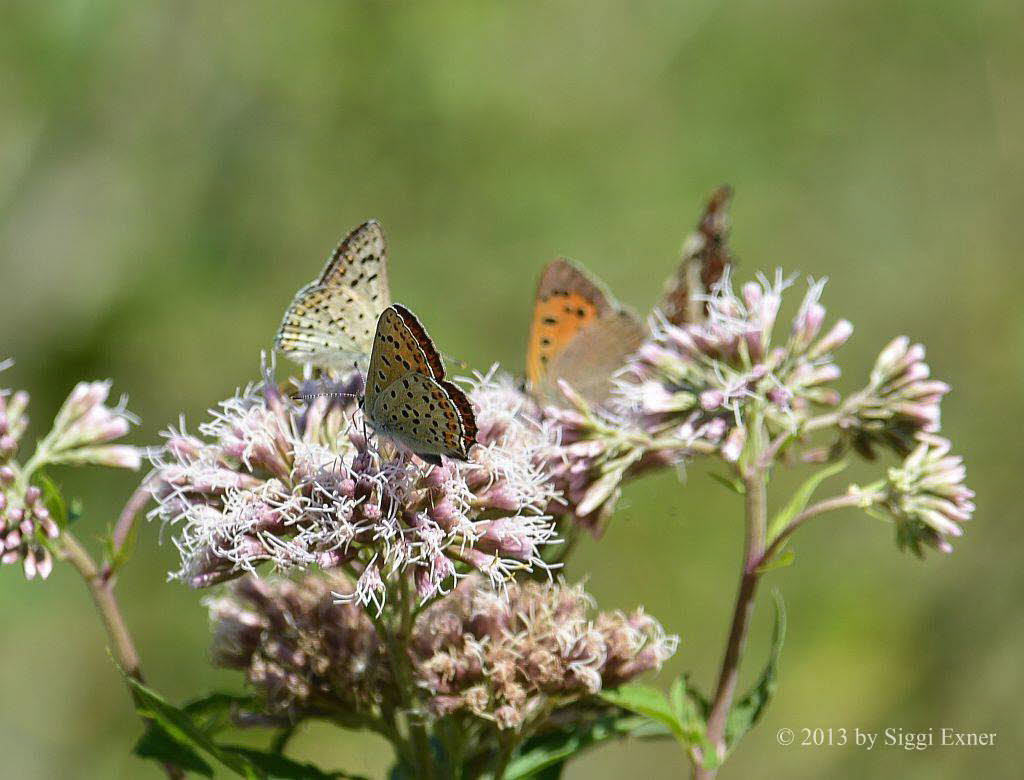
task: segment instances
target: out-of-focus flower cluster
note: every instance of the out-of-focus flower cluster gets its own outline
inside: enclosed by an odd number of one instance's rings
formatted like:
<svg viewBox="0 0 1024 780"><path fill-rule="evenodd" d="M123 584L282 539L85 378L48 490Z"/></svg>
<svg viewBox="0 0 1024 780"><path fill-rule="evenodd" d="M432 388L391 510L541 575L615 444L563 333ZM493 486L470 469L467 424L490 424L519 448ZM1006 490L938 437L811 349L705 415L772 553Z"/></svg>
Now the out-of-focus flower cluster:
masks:
<svg viewBox="0 0 1024 780"><path fill-rule="evenodd" d="M156 457L158 516L178 528L175 540L183 560L178 576L198 588L229 579L267 562L278 568L349 565L359 575L352 591L338 596L380 607L399 574L411 570L422 601L449 589L468 566L484 573L497 585L508 581L515 572L541 565L540 547L554 539L554 526L545 510L557 498L553 487L537 465L553 434L505 405L505 389L490 375L480 377L469 395L475 406L480 434L469 461L434 467L410 456L392 455L389 444L368 442L356 395L361 389L361 377L285 395L267 376L260 387L249 388L221 404L195 437L182 429L169 431L165 449Z"/></svg>
<svg viewBox="0 0 1024 780"><path fill-rule="evenodd" d="M142 458L135 447L110 443L126 434L133 419L126 410L124 398L115 408L106 405L110 389L109 381L77 384L56 415L52 429L37 445L33 454L23 463L18 463L20 440L28 424L27 409L29 395L23 391L14 392L0 391L0 564L21 563L28 580L38 576L46 578L52 570L52 557L44 542L59 537L59 527L46 506L41 489L31 483L34 472L44 466L54 464L88 464L137 469ZM0 364L0 370L11 366L10 360Z"/></svg>
<svg viewBox="0 0 1024 780"><path fill-rule="evenodd" d="M778 273L772 281L764 277L744 285L736 294L728 272L706 300L706 320L674 325L654 315L650 340L640 348L619 388L620 411L627 416L633 416L652 436L670 434L683 440L698 441L714 446L727 461L737 461L744 446L749 405L756 403L762 409L767 423L776 430L798 432L801 422L816 409L837 405L840 395L829 386L840 374L831 353L848 339L853 330L849 322L841 319L822 335L826 309L819 302L824 283L811 283L784 344L775 345L774 333L783 291L790 284Z"/></svg>
<svg viewBox="0 0 1024 780"><path fill-rule="evenodd" d="M592 614L594 604L581 585L570 586L558 583L518 582L503 595L469 580L448 597L427 610L419 619L412 646L417 674L431 695L429 705L436 715L464 712L493 721L499 729L518 728L535 717L546 717L545 709L614 687L646 671L659 668L675 651L679 638L666 635L660 624L640 609L629 615L618 612Z"/></svg>
<svg viewBox="0 0 1024 780"><path fill-rule="evenodd" d="M208 602L214 629L212 656L216 665L244 670L251 685L260 692L271 715L328 715L339 712L368 711L394 693L386 653L366 611L358 604L337 602L332 593L352 588L348 579L337 572L323 576L309 576L296 583L286 579L268 580L246 575L232 584L229 594Z"/></svg>
<svg viewBox="0 0 1024 780"><path fill-rule="evenodd" d="M639 610L629 615L617 612L593 614L593 604L581 586L530 582L511 584L503 596L477 574L464 579L455 590L429 607L416 620L409 645L413 678L428 709L437 717L459 713L491 721L499 729L517 728L534 717L657 668L676 650L677 637L667 636L659 623ZM345 712L366 715L398 701L387 655L370 620L358 605L336 603L331 592L345 587L344 575L308 576L298 583L285 580L261 581L249 576L232 585L229 594L210 603L215 635L213 656L217 664L245 670L250 683L264 696L269 712L295 718Z"/></svg>
<svg viewBox="0 0 1024 780"><path fill-rule="evenodd" d="M849 437L855 449L865 457L874 458L874 445L883 445L902 455L909 453L917 444L916 436L919 432L936 433L940 427L940 401L950 388L945 382L931 379L929 366L924 362L925 350L921 344L912 344L908 338L902 336L893 340L880 354L872 370L867 387L844 402L840 415L839 426Z"/></svg>
<svg viewBox="0 0 1024 780"><path fill-rule="evenodd" d="M888 469L885 482L865 490L865 495L878 505L896 521L897 542L901 549L908 549L921 557L925 546L947 553L953 552L949 538L956 538L962 535L961 524L971 519L974 509L974 492L965 486L966 470L961 457L950 454L950 442L933 434L917 433L915 447L900 465Z"/></svg>

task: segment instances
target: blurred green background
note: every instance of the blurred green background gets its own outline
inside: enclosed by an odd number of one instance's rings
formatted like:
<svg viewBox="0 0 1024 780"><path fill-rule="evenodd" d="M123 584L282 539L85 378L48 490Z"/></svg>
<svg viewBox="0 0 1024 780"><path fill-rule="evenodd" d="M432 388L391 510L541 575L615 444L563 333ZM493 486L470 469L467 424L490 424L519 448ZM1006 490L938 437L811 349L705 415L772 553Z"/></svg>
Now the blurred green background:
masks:
<svg viewBox="0 0 1024 780"><path fill-rule="evenodd" d="M207 407L253 377L293 291L313 276L339 236L367 217L381 218L390 238L392 293L419 312L443 350L482 368L495 361L519 371L536 271L557 252L583 260L629 304L648 309L711 188L725 181L735 185L734 240L742 278L774 266L832 278L823 302L858 328L842 355L847 390L859 385L881 345L900 332L926 343L933 372L955 387L945 404L945 429L967 461L979 511L953 556L919 561L896 552L890 528L854 513L821 521L797 535L797 565L769 577L789 603L790 629L776 701L730 762L724 777L1011 777L1021 773L1024 559L1020 539L1024 334L1021 214L1024 196L1024 8L1017 2L608 2L110 2L6 2L0 36L0 352L19 360L2 384L32 390L36 434L76 379L112 377L144 420L133 441L148 444L182 412L194 424ZM6 566L0 573L0 776L21 778L158 776L128 752L139 731L83 585L63 566L43 585ZM691 669L705 687L713 680L727 630L742 542L738 503L697 465L682 484L670 473L633 484L604 540L584 544L574 567L606 608L644 604L683 640L668 672ZM209 668L203 595L163 580L176 561L173 546L148 524L119 589L151 682L176 700L241 680ZM833 728L998 731L996 748L906 750L778 746L778 728ZM674 745L619 745L597 751L573 766L569 778L679 777L687 768ZM84 537L99 535L132 488L137 476L95 470L57 475L85 503ZM389 760L383 743L313 728L295 743L301 755L378 776ZM752 678L763 661L771 619L764 589L743 677Z"/></svg>

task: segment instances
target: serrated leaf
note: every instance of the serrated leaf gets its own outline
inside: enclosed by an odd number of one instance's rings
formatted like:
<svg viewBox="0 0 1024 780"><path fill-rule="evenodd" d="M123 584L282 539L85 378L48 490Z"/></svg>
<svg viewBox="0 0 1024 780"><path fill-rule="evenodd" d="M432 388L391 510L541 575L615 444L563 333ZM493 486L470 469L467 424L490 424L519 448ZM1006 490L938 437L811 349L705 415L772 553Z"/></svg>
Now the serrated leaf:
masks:
<svg viewBox="0 0 1024 780"><path fill-rule="evenodd" d="M826 466L812 475L796 490L788 503L773 518L768 529L767 540L769 544L781 533L791 521L805 509L817 488L827 479L843 471L848 465L848 461L841 461Z"/></svg>
<svg viewBox="0 0 1024 780"><path fill-rule="evenodd" d="M780 594L776 591L773 595L775 603L775 618L769 659L757 683L737 702L733 706L728 716L725 733L726 749L731 750L744 734L752 728L762 717L777 687L777 672L786 631L786 616L784 603Z"/></svg>

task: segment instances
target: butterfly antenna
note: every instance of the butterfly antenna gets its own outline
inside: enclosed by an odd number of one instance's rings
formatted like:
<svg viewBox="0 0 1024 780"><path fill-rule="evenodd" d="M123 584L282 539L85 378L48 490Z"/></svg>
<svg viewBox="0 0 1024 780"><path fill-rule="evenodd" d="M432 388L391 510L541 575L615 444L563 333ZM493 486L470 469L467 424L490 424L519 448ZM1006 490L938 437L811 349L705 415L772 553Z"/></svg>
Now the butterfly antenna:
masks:
<svg viewBox="0 0 1024 780"><path fill-rule="evenodd" d="M456 358L445 352L440 352L446 363L452 364L458 367L459 369L464 371L469 370L470 366L467 362Z"/></svg>

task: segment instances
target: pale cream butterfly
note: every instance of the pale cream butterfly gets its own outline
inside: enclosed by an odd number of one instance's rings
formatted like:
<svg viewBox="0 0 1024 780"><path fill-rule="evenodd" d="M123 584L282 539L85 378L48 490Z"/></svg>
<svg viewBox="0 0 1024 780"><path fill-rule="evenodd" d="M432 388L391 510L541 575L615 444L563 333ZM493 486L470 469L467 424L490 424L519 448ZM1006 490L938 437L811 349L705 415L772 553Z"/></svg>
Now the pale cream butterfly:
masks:
<svg viewBox="0 0 1024 780"><path fill-rule="evenodd" d="M395 442L431 464L441 465L441 455L466 461L470 449L476 441L477 429L473 408L464 391L446 379L441 357L423 326L410 310L399 304L392 304L381 313L376 326L362 406L365 419L377 433Z"/></svg>
<svg viewBox="0 0 1024 780"><path fill-rule="evenodd" d="M299 290L286 312L275 339L275 349L296 362L325 369L342 370L364 365L372 348L375 324L380 314L391 302L387 276L387 254L385 238L380 223L372 219L353 230L332 253L319 277Z"/></svg>

